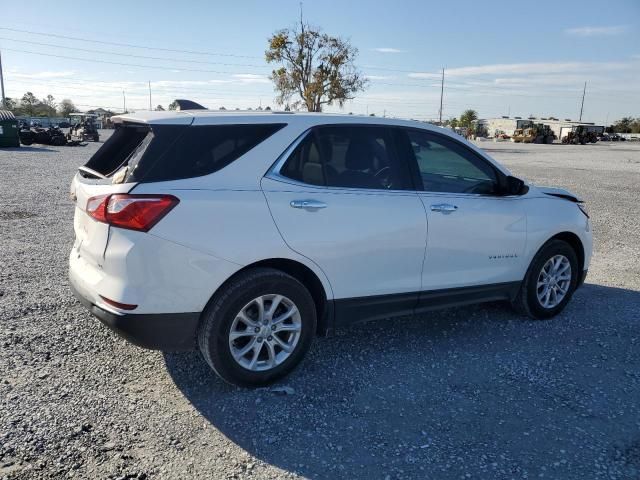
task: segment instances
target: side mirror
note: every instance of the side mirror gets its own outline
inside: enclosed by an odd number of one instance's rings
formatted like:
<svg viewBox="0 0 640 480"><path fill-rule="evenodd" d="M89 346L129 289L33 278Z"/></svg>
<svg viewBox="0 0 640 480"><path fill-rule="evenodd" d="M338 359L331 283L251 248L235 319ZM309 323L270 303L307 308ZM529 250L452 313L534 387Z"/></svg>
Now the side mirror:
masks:
<svg viewBox="0 0 640 480"><path fill-rule="evenodd" d="M507 176L506 179L504 191L506 195L523 195L528 191L528 187L526 186L524 181L520 179L513 176Z"/></svg>

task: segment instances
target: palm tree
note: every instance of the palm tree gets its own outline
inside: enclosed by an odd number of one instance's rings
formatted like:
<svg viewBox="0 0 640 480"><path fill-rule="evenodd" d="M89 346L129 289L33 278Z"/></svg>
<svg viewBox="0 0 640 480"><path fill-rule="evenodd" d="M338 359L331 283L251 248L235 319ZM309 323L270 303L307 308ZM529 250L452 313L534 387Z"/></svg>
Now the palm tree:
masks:
<svg viewBox="0 0 640 480"><path fill-rule="evenodd" d="M478 115L476 111L471 109L469 109L464 111L462 115L460 117L460 125L464 127L470 128L472 125L472 123L478 119Z"/></svg>

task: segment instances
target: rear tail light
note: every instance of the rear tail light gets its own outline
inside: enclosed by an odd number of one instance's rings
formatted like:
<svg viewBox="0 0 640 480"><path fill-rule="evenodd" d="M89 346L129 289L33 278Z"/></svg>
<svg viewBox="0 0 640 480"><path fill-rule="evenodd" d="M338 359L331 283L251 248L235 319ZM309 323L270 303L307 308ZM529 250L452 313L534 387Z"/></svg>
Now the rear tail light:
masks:
<svg viewBox="0 0 640 480"><path fill-rule="evenodd" d="M92 197L87 201L86 212L96 220L117 227L139 231L147 232L179 203L179 199L170 195L136 194L111 194Z"/></svg>

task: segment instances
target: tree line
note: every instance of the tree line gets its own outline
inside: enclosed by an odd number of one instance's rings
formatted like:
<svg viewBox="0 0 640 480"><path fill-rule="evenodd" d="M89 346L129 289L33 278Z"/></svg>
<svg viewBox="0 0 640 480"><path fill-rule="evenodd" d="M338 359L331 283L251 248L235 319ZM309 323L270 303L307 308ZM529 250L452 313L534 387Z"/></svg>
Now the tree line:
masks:
<svg viewBox="0 0 640 480"><path fill-rule="evenodd" d="M31 92L27 92L19 99L9 98L5 98L5 104L4 108L11 111L16 115L22 115L32 117L53 117L57 116L66 117L71 113L79 111L71 99L64 99L57 103L52 95L47 95L44 99L39 99Z"/></svg>
<svg viewBox="0 0 640 480"><path fill-rule="evenodd" d="M624 117L617 121L612 125L608 128L609 132L614 133L640 133L640 117L634 119L633 117Z"/></svg>

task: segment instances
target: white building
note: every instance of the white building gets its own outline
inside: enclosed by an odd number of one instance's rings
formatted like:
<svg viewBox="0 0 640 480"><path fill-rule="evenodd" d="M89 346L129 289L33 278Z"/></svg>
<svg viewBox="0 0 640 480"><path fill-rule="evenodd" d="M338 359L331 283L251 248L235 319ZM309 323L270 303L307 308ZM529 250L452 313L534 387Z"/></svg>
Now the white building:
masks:
<svg viewBox="0 0 640 480"><path fill-rule="evenodd" d="M569 119L561 120L554 117L546 117L542 118L532 117L527 118L515 117L502 117L498 118L494 118L479 120L479 122L487 131L489 137L495 136L497 132L501 131L511 136L517 128L525 128L531 123L536 124L540 123L549 126L559 141L566 133L567 129L569 130L574 126L581 125L594 126L593 122L584 122L574 121Z"/></svg>

